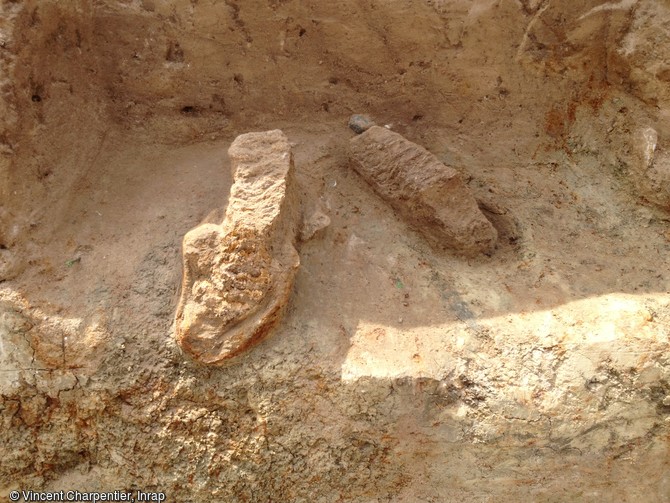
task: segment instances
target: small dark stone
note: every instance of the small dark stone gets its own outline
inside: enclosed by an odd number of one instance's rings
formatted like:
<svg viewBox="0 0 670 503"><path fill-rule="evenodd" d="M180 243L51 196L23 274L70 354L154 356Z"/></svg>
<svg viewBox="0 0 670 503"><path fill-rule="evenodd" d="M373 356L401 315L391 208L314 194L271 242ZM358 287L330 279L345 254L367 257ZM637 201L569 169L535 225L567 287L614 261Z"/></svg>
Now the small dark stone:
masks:
<svg viewBox="0 0 670 503"><path fill-rule="evenodd" d="M369 116L365 115L355 114L350 117L348 124L349 128L353 130L356 134L360 134L367 130L371 127L376 125Z"/></svg>

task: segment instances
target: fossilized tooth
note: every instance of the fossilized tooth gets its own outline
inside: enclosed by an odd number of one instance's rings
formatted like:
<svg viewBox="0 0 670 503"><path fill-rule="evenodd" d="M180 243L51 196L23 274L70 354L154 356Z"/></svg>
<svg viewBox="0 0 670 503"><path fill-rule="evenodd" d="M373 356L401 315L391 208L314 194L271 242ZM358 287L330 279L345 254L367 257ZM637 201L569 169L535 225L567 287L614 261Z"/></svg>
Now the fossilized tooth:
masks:
<svg viewBox="0 0 670 503"><path fill-rule="evenodd" d="M481 211L471 191L467 188L456 170L443 164L432 154L422 147L406 139L399 134L379 126L372 126L366 131L350 140L350 160L355 171L361 175L379 196L387 202L407 222L437 247L452 249L464 255L470 256L491 251L497 242L497 231Z"/></svg>
<svg viewBox="0 0 670 503"><path fill-rule="evenodd" d="M289 299L300 259L295 248L299 207L293 176L293 157L288 139L280 130L260 133L250 133L238 136L229 149L234 179L226 212L222 224L203 224L188 232L183 239L183 272L181 296L176 315L176 339L183 350L202 363L219 364L242 353L266 336L277 324Z"/></svg>

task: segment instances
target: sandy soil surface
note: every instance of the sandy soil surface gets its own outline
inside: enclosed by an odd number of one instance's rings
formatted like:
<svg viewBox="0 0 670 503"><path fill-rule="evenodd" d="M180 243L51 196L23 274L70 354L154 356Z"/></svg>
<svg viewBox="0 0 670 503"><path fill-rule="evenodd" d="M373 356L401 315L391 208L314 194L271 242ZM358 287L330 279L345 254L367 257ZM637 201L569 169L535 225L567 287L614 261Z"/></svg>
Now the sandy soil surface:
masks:
<svg viewBox="0 0 670 503"><path fill-rule="evenodd" d="M72 7L26 2L10 7L17 41L39 25L42 36L14 51L16 62L36 64L31 74L3 60L27 90L16 99L15 137L4 136L12 163L5 171L2 251L6 267L0 322L0 418L3 422L0 495L15 489L163 490L175 501L312 501L670 501L670 353L670 214L663 205L665 190L640 176L641 129L653 126L658 133L657 160L665 154L669 95L659 91L666 59L657 55L654 75L640 84L647 59L630 49L651 31L663 47L670 37L659 20L668 14L667 3L650 0L617 7L597 1L577 9L548 2L439 2L365 3L270 2L254 11L233 2L175 2L171 10L157 2L77 2ZM299 246L301 263L286 315L274 334L235 362L221 368L197 365L179 351L172 333L181 275L180 242L187 231L202 222L221 220L232 179L227 149L238 133L280 128L291 140L304 213L320 208L332 221L322 233ZM366 112L459 170L500 235L496 252L470 259L435 250L401 220L349 166L347 119L352 112ZM53 40L62 51L47 64L38 65ZM90 82L76 78L90 67Z"/></svg>

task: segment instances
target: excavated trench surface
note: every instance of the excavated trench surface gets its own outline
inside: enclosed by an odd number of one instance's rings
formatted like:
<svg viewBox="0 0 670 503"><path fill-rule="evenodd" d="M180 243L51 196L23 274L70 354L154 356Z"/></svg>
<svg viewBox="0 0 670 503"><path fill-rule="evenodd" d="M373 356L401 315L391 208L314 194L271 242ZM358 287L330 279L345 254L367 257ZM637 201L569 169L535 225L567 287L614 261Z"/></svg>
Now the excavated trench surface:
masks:
<svg viewBox="0 0 670 503"><path fill-rule="evenodd" d="M0 423L0 497L14 490L158 491L179 502L290 502L670 501L670 265L670 85L670 4L666 1L439 0L300 1L7 0L0 3ZM292 144L303 212L321 209L332 221L322 234L300 245L300 265L285 316L270 338L223 368L195 364L175 345L173 324L181 275L180 243L185 233L200 222L220 220L232 181L227 149L238 134L281 128ZM469 259L435 249L407 226L349 166L347 120L352 113L364 113L422 146L460 172L500 236L494 253Z"/></svg>

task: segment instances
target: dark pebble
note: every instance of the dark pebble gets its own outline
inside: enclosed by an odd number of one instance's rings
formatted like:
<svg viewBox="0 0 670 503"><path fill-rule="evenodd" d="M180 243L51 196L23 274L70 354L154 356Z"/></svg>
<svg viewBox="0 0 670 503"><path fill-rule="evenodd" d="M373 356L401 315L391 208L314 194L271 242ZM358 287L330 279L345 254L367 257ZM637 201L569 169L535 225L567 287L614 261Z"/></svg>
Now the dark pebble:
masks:
<svg viewBox="0 0 670 503"><path fill-rule="evenodd" d="M367 130L371 127L375 125L369 116L357 114L355 114L350 117L348 124L349 128L353 130L356 134L360 134Z"/></svg>

